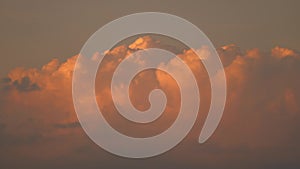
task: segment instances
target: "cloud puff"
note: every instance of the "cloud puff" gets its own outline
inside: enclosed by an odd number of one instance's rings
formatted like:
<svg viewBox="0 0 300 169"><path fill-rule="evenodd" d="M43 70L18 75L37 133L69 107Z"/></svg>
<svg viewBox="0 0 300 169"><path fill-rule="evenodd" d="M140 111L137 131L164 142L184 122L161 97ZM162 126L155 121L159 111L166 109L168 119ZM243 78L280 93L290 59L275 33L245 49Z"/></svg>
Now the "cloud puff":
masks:
<svg viewBox="0 0 300 169"><path fill-rule="evenodd" d="M190 67L195 76L200 89L201 97L201 107L197 123L191 133L178 148L160 157L151 159L147 162L149 168L158 167L171 163L157 163L158 158L164 158L171 162L178 161L178 167L198 168L204 166L212 168L229 167L251 168L253 161L257 162L255 167L270 166L299 166L297 159L300 154L298 144L300 140L299 130L300 110L300 82L299 78L300 66L299 54L291 49L276 47L269 52L265 52L258 49L252 49L245 51L240 50L238 46L233 44L217 49L225 69L228 88L228 93L226 107L222 121L216 132L208 142L199 146L196 141L198 136L210 103L210 85L206 70L197 56L189 49L183 51L177 55ZM32 168L46 167L44 165L54 166L51 161L55 160L67 168L75 164L92 163L94 167L101 166L117 167L118 165L133 166L133 161L129 162L124 159L118 164L108 159L118 160L118 158L110 155L95 146L86 136L80 126L73 108L71 86L73 69L77 56L74 56L61 64L58 59L54 59L39 69L34 68L30 69L18 68L12 70L2 81L3 86L0 97L0 149L0 163L6 167L19 167L25 164L35 163L39 160L45 162ZM133 105L140 110L145 110L149 108L148 93L154 89L159 88L166 92L168 100L167 106L162 117L152 124L143 125L131 123L118 114L111 97L110 90L111 77L114 71L121 61L135 51L152 47L165 47L161 43L149 36L139 38L131 44L118 46L106 52L106 56L100 66L96 80L96 93L99 106L107 120L119 131L134 136L144 137L160 133L170 126L175 119L179 109L180 95L178 86L173 78L164 72L155 70L149 70L139 73L132 82L129 91ZM209 57L209 50L205 46L195 50L202 54L201 59ZM176 63L171 59L168 63L160 66L171 67ZM133 64L144 64L138 60L133 60ZM118 86L121 97L123 92L122 86ZM214 159L221 159L217 165ZM20 161L20 166L13 162ZM63 161L67 156L69 161ZM122 103L122 96L118 101ZM265 161L261 160L264 156Z"/></svg>
<svg viewBox="0 0 300 169"><path fill-rule="evenodd" d="M284 48L277 46L274 48L273 48L271 52L272 56L280 58L284 58L289 56L292 57L299 57L299 55L294 52L294 51L290 49Z"/></svg>
<svg viewBox="0 0 300 169"><path fill-rule="evenodd" d="M145 37L141 37L137 39L131 44L127 47L130 49L136 50L139 49L145 49L155 46L154 44L156 43L152 41L154 40L149 36L143 36Z"/></svg>

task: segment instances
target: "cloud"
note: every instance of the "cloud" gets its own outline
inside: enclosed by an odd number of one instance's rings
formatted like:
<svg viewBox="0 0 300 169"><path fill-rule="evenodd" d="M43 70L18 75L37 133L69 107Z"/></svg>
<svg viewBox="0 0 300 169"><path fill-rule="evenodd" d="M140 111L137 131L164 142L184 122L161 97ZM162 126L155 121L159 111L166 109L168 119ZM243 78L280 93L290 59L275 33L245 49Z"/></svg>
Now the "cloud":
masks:
<svg viewBox="0 0 300 169"><path fill-rule="evenodd" d="M297 55L294 51L290 49L284 48L277 46L276 47L272 49L271 54L272 52L272 56L280 58L290 57L288 56L293 57L299 57L299 55Z"/></svg>
<svg viewBox="0 0 300 169"><path fill-rule="evenodd" d="M17 90L22 91L29 91L38 90L41 88L35 83L31 83L29 77L24 77L19 81L15 81L13 82L13 86L16 87Z"/></svg>
<svg viewBox="0 0 300 169"><path fill-rule="evenodd" d="M174 166L174 161L178 162L178 168L198 168L202 166L209 168L251 168L251 164L256 161L255 167L271 166L299 166L297 158L300 154L299 147L300 136L298 130L300 126L300 93L299 86L300 58L298 52L282 47L275 47L268 52L257 49L241 50L237 45L231 44L217 49L225 69L228 88L227 102L223 118L220 125L214 135L207 143L200 145L196 142L210 104L210 86L206 70L192 50L188 49L183 51L177 55L190 67L195 76L200 89L201 97L199 118L190 135L175 149L159 157L143 161L148 164L148 168L158 168L168 164ZM54 59L39 69L33 68L29 69L19 68L13 69L1 82L4 86L1 91L0 100L0 163L7 167L18 166L12 161L20 161L25 158L22 164L34 163L39 160L45 162L40 167L45 165L56 166L51 162L54 160L69 167L73 164L91 163L96 167L103 166L118 167L119 165L132 166L135 161L122 160L117 164L112 160L121 160L117 157L113 156L100 149L90 141L80 126L73 107L71 86L73 69L77 56L73 56L64 62ZM105 117L117 131L134 136L144 137L157 134L168 128L176 118L179 109L180 95L178 86L173 78L164 72L155 70L149 70L139 73L133 80L129 91L133 105L140 110L147 110L149 106L148 95L151 90L158 88L165 92L168 100L167 106L161 118L150 124L143 125L131 123L118 114L111 97L110 90L111 76L121 61L135 51L152 47L166 47L157 40L152 39L150 35L139 38L131 44L118 46L106 52L106 56L100 66L96 80L96 93L99 106ZM209 49L204 46L196 50L201 54L201 59L209 58ZM172 59L167 63L159 66L174 68L174 72L181 73L180 69L176 69L176 63ZM121 96L123 90L121 86L116 86ZM135 64L144 64L138 60L131 60ZM157 162L162 158L167 160L163 162ZM219 159L220 163L215 163L215 159ZM118 102L122 103L122 96ZM66 157L70 161L63 161ZM135 165L143 164L139 162Z"/></svg>
<svg viewBox="0 0 300 169"><path fill-rule="evenodd" d="M141 37L137 39L131 44L127 47L129 47L129 49L136 50L141 49L145 49L155 46L154 44L156 43L152 41L154 40L149 36L143 36L145 37Z"/></svg>

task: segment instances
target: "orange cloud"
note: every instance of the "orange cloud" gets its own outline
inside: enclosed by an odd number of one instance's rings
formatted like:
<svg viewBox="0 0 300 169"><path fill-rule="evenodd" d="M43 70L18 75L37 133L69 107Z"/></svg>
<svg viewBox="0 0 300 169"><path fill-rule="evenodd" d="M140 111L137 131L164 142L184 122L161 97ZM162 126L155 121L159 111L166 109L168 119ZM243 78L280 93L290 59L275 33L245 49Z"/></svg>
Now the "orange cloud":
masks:
<svg viewBox="0 0 300 169"><path fill-rule="evenodd" d="M276 47L272 49L272 56L280 58L284 58L289 56L293 57L297 57L296 56L299 57L299 55L297 56L297 55L294 51L290 49L284 48L277 46Z"/></svg>
<svg viewBox="0 0 300 169"><path fill-rule="evenodd" d="M228 91L226 108L220 125L213 137L205 144L201 145L195 144L210 103L210 86L207 73L201 62L191 49L185 50L177 55L192 69L200 89L201 99L199 118L195 127L192 132L179 148L165 154L162 158L169 158L173 161L181 159L196 166L203 164L210 166L216 158L220 159L220 164L213 164L218 168L225 166L232 166L227 161L238 163L238 166L245 166L241 163L249 164L258 157L267 156L269 161L258 161L263 166L272 162L293 163L297 161L300 137L298 133L300 114L299 102L300 92L299 88L300 84L299 76L300 68L299 54L291 49L276 47L269 52L263 52L258 49L241 51L236 45L232 44L217 49L224 66L227 79ZM85 160L89 161L89 158L95 158L93 162L104 159L116 158L99 149L89 140L80 127L73 108L71 88L72 82L72 74L77 55L64 62L54 59L39 69L34 68L30 69L16 68L9 73L4 83L4 87L0 92L0 146L1 150L0 157L6 161L7 166L12 165L12 159L18 160L24 158L31 162L38 160L57 160L63 164L63 157L70 156L70 159ZM100 66L96 80L96 91L98 103L113 127L122 132L134 136L144 137L162 132L171 125L176 117L179 107L180 98L178 86L172 77L161 71L150 70L139 73L134 79L130 87L130 94L133 105L140 110L146 110L149 106L148 95L151 90L158 88L162 89L166 94L168 99L167 107L162 117L152 124L140 125L130 123L119 115L112 100L110 90L111 77L114 71L121 61L136 50L162 46L159 41L153 39L149 36L145 36L128 45L122 45L106 52L106 56ZM196 50L201 54L201 59L208 58L211 52L204 46ZM174 67L173 71L180 73L180 69L176 69L175 61L171 60L164 67ZM118 85L121 97L123 89ZM136 59L135 64L144 64ZM118 101L122 103L122 96ZM190 156L202 158L191 158ZM240 161L236 162L237 157Z"/></svg>
<svg viewBox="0 0 300 169"><path fill-rule="evenodd" d="M129 48L134 50L141 49L146 49L154 46L155 43L158 43L156 42L154 42L153 39L149 36L143 36L145 37L141 37L137 39L131 44L128 46Z"/></svg>

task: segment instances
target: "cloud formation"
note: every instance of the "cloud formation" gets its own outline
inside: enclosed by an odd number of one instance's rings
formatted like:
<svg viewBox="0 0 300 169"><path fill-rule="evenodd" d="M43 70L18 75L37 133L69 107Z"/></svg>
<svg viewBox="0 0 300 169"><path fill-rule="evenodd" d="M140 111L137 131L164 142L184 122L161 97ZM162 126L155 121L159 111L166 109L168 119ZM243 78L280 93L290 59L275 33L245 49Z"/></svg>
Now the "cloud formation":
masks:
<svg viewBox="0 0 300 169"><path fill-rule="evenodd" d="M197 168L201 167L216 168L258 168L262 167L273 168L279 167L296 168L300 166L297 159L300 154L300 136L298 130L300 126L300 81L299 77L300 69L300 55L295 51L277 46L269 52L252 49L245 51L240 50L238 46L232 44L217 49L225 69L227 79L228 91L226 107L223 118L219 127L214 135L207 143L200 145L196 142L210 103L210 86L206 71L201 62L190 49L185 50L177 55L192 69L200 88L201 100L199 118L190 135L175 149L161 156L145 161L149 168L161 168L167 165L174 165L175 160L177 168ZM14 69L2 81L3 86L0 97L0 166L17 168L23 165L28 168L51 167L57 166L69 168L74 162L78 168L88 163L92 167L117 167L121 165L129 167L135 166L133 161L127 161L111 155L99 148L88 139L79 125L73 106L71 90L73 69L77 56L73 56L61 64L58 59L54 59L39 69L33 68L29 69L19 68ZM164 72L156 70L143 71L136 76L132 82L129 91L133 105L140 110L146 110L149 106L148 95L151 90L159 88L166 92L168 103L162 117L152 124L143 125L131 123L118 114L111 97L110 90L111 76L116 68L124 58L135 51L152 47L165 47L158 41L148 36L138 38L133 44L118 46L107 52L104 60L100 65L96 81L96 91L98 103L108 121L119 131L134 136L144 137L162 132L171 125L178 114L180 98L178 86L173 78ZM209 58L209 51L204 47L199 47L198 51L202 54L201 59ZM117 86L120 93L119 103L122 103L122 86ZM176 66L171 59L164 67ZM133 64L144 64L137 60L133 60ZM166 162L155 163L160 159L166 159ZM219 159L220 163L214 163L215 159ZM121 160L118 165L114 160ZM137 162L137 167L143 164ZM44 163L36 163L40 160ZM16 164L15 160L21 162Z"/></svg>

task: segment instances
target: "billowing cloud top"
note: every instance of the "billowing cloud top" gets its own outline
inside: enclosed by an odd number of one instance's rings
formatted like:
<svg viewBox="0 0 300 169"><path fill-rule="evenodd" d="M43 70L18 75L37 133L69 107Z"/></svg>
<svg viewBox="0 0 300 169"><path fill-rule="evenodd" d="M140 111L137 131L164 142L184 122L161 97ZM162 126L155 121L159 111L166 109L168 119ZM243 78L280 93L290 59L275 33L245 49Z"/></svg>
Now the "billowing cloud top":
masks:
<svg viewBox="0 0 300 169"><path fill-rule="evenodd" d="M190 135L174 150L163 155L143 162L144 168L160 168L169 165L173 168L198 168L202 167L217 168L254 168L259 167L278 168L299 168L298 159L300 155L300 137L298 129L300 128L300 81L299 77L300 69L300 55L295 51L277 46L267 52L256 49L241 51L238 46L233 44L217 49L223 63L228 83L228 95L224 116L218 129L211 139L206 143L202 145L197 144L197 139L210 103L210 87L207 74L201 62L190 49L183 51L177 55L192 69L200 88L201 98L199 117ZM12 70L2 81L2 86L0 98L0 167L9 168L43 168L47 167L80 168L87 166L93 168L105 166L107 168L142 166L142 161L136 162L119 158L109 154L96 146L84 133L79 124L73 107L71 90L73 70L77 56L73 56L61 64L58 59L54 59L39 69L33 68L29 69L19 68ZM123 59L136 50L162 46L159 41L154 40L149 36L145 36L128 45L122 45L108 51L98 71L96 82L96 90L98 103L108 121L118 130L129 135L143 137L160 133L170 126L176 117L179 109L180 97L178 87L173 78L164 72L156 70L143 71L136 76L132 82L130 89L131 100L137 109L142 110L149 108L148 95L152 89L160 88L166 92L168 100L167 106L161 118L151 124L143 125L130 123L119 115L111 98L110 89L111 76L118 65ZM119 93L115 104L122 104L123 95L122 86L116 86L115 90ZM209 52L205 46L198 49L202 59L209 57ZM161 66L172 67L175 62L171 60L166 64ZM138 60L131 61L136 64L144 64ZM158 163L162 158L167 160ZM174 69L179 74L180 70ZM120 160L116 164L115 160Z"/></svg>

